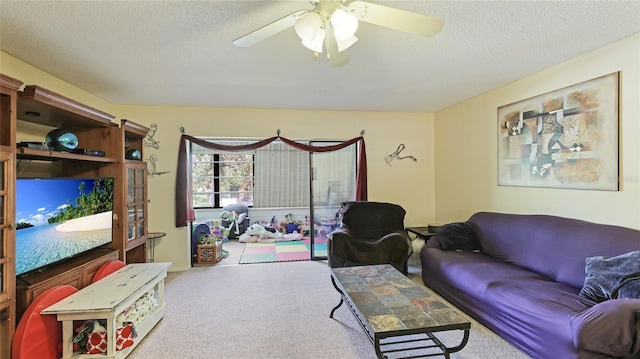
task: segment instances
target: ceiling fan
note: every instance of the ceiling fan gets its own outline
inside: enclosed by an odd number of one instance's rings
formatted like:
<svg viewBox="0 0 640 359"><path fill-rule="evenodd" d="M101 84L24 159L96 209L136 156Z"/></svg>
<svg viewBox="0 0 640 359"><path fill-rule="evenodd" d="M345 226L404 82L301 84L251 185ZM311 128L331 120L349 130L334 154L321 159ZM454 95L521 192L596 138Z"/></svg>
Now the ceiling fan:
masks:
<svg viewBox="0 0 640 359"><path fill-rule="evenodd" d="M299 10L247 34L233 41L234 45L241 47L249 47L293 26L303 45L313 51L315 58L325 50L331 67L343 66L349 62L349 56L346 50L359 39L355 36L359 21L365 22L427 37L431 37L440 32L443 26L444 20L442 19L359 0L348 2L348 0L321 0L310 2L315 7L310 10Z"/></svg>

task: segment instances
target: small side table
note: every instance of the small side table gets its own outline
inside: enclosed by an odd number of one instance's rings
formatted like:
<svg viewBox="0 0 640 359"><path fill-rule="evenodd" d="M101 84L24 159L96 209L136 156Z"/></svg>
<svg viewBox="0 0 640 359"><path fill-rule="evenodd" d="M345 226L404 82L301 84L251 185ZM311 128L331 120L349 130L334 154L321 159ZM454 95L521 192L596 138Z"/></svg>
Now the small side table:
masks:
<svg viewBox="0 0 640 359"><path fill-rule="evenodd" d="M416 238L418 238L422 239L426 241L431 237L437 235L437 233L431 232L429 231L429 227L427 226L419 226L417 227L407 227L406 230L407 232L412 233L416 235Z"/></svg>
<svg viewBox="0 0 640 359"><path fill-rule="evenodd" d="M150 254L149 262L154 262L154 257L155 241L160 238L166 236L166 233L162 232L151 232L147 234L147 239L149 240L150 244L149 252Z"/></svg>

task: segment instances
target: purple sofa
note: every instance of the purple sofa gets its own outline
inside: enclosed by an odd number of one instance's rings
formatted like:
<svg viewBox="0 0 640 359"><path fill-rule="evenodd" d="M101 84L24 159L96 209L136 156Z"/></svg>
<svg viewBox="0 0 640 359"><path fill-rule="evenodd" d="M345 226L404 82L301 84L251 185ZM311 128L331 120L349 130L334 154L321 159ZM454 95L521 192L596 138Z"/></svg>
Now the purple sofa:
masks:
<svg viewBox="0 0 640 359"><path fill-rule="evenodd" d="M602 256L606 258L640 250L640 231L623 227L599 224L573 219L544 215L522 215L479 212L468 220L483 249L478 252L442 250L437 237L430 238L420 253L423 282L453 304L534 358L640 358L640 299L612 299L598 303L578 296L585 282L585 260L589 257Z"/></svg>

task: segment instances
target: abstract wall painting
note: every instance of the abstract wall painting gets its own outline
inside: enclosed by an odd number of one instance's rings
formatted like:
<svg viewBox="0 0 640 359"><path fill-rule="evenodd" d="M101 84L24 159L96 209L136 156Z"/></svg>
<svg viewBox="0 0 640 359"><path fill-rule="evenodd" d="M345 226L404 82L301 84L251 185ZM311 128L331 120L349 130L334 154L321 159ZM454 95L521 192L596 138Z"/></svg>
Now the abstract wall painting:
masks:
<svg viewBox="0 0 640 359"><path fill-rule="evenodd" d="M619 136L618 132L619 120L618 94L619 73L617 72L498 108L498 186L516 186L615 191L619 190Z"/></svg>

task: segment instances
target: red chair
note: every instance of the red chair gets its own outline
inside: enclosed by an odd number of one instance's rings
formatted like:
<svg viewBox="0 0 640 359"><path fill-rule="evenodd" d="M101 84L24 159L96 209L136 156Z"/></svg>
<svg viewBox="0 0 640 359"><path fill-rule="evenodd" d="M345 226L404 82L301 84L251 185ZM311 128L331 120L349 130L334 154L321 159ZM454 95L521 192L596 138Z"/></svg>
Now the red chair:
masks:
<svg viewBox="0 0 640 359"><path fill-rule="evenodd" d="M46 314L40 314L41 311L78 291L77 289L69 285L61 285L47 290L37 297L27 308L18 324L12 343L12 359L56 359L62 357L62 325L57 320L56 315Z"/></svg>
<svg viewBox="0 0 640 359"><path fill-rule="evenodd" d="M95 274L92 280L92 284L103 278L122 268L126 265L123 261L117 260L113 260L106 263L101 266Z"/></svg>

